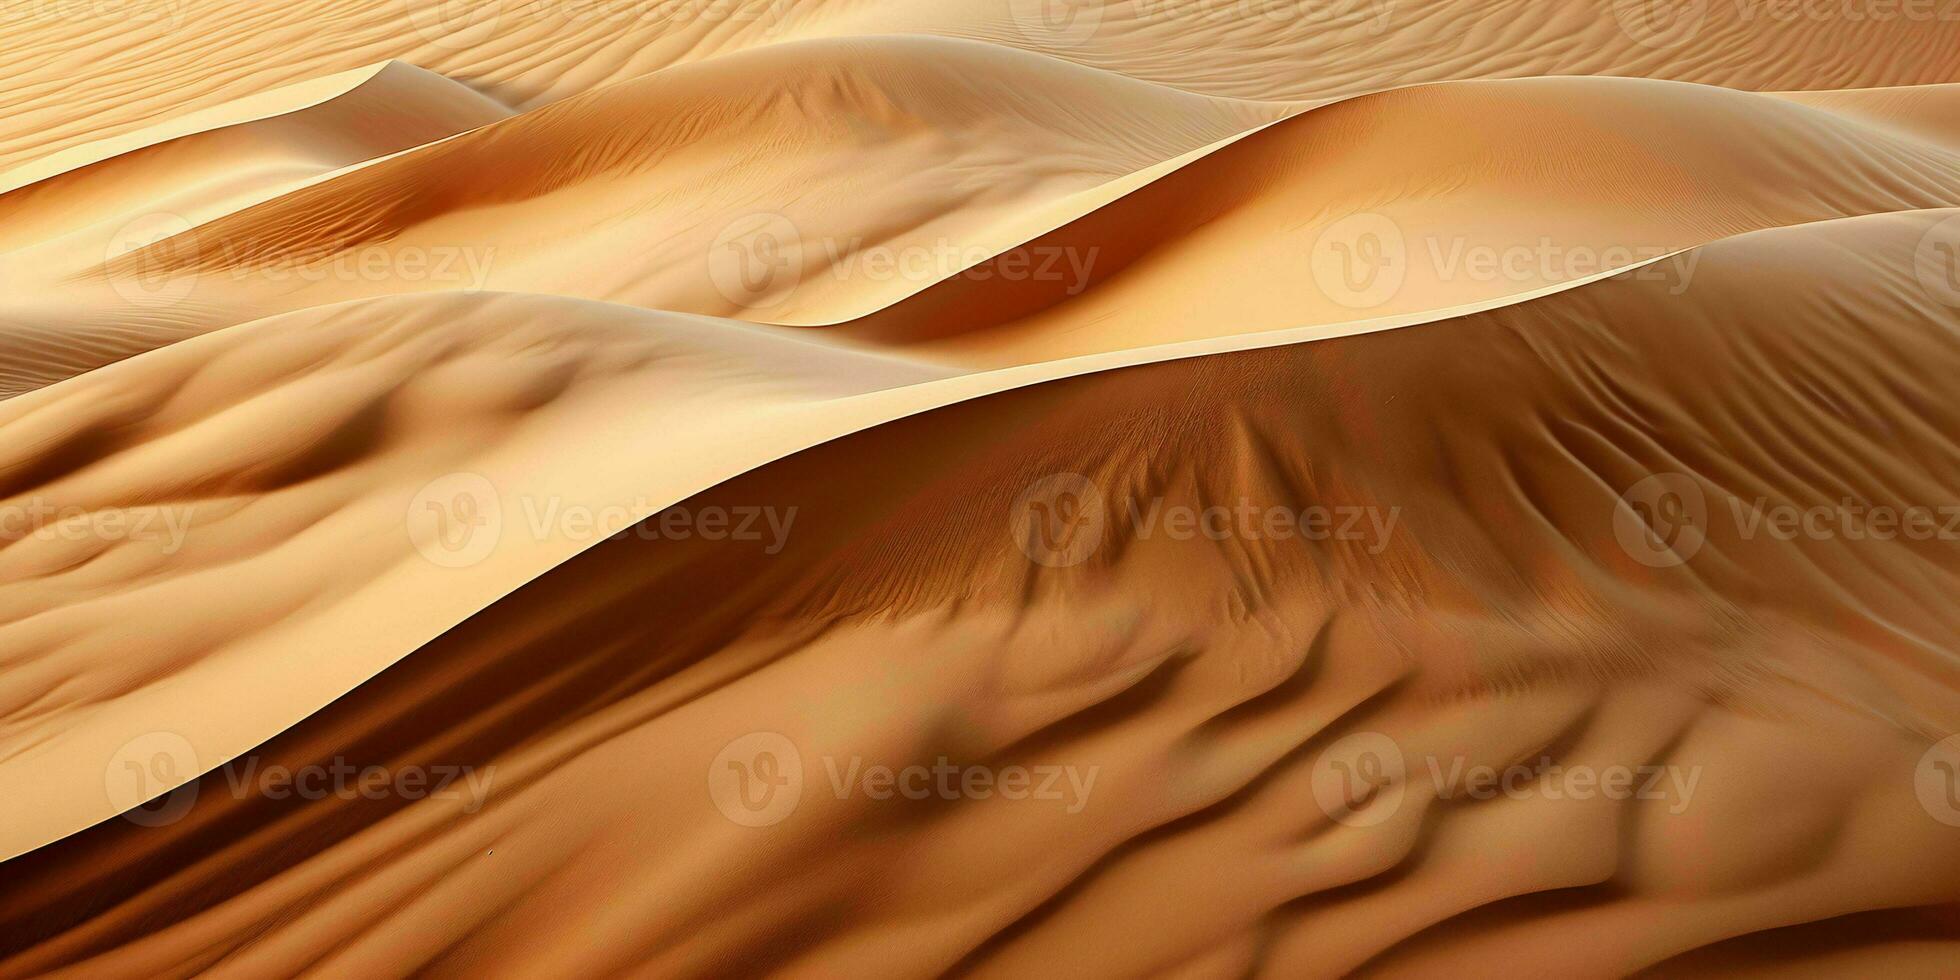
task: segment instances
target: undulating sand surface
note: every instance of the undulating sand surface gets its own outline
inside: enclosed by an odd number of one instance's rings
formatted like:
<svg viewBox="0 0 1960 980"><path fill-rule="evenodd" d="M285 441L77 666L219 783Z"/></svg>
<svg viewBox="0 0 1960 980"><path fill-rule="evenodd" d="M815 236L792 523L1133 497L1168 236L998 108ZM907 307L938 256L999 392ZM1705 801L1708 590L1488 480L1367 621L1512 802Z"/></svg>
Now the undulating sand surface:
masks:
<svg viewBox="0 0 1960 980"><path fill-rule="evenodd" d="M753 976L1898 975L1960 973L1960 90L1960 19L1931 4L1469 0L1296 2L987 0L304 0L283 4L39 1L0 6L0 561L0 976Z"/></svg>

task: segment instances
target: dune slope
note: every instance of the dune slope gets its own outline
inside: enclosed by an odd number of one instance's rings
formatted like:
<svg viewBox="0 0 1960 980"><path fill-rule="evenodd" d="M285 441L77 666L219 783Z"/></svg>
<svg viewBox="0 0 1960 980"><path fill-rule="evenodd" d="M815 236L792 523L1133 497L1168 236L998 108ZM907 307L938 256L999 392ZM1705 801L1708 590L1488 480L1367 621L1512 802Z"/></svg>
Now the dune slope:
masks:
<svg viewBox="0 0 1960 980"><path fill-rule="evenodd" d="M1944 541L1779 540L1720 519L1680 562L1653 564L1624 532L1625 492L1654 474L1678 474L1709 509L1951 500L1960 478L1942 380L1953 370L1953 309L1933 301L1903 262L1941 213L1834 221L1711 245L1686 296L1631 278L1426 326L1097 374L998 395L863 432L725 482L674 509L797 508L790 535L735 544L662 534L659 517L560 566L248 756L259 765L467 765L493 780L477 798L293 801L228 791L226 774L205 776L185 818L158 828L112 822L15 861L0 904L16 974L82 963L111 972L421 968L752 970L1013 973L1030 968L1428 973L1448 962L1535 962L1565 973L1627 973L1736 936L1861 915L1923 931L1908 909L1951 906L1960 843L1913 798L1914 761L1960 725L1960 695L1936 678L1952 656L1954 552ZM857 764L1057 767L1075 773L1077 798L879 800L835 779ZM1431 766L1537 764L1652 767L1670 779L1652 798L1575 800L1540 791L1483 800L1431 775ZM718 751L755 731L788 740L800 755L802 798L779 822L739 826L712 796ZM1177 537L1148 513L1219 504L1363 514L1358 538ZM1091 551L1071 565L1016 532L1028 488L1078 473L1104 502ZM1350 737L1388 738L1406 762L1390 793L1327 798L1331 758ZM1137 430L1163 434L1162 449L1133 452Z"/></svg>

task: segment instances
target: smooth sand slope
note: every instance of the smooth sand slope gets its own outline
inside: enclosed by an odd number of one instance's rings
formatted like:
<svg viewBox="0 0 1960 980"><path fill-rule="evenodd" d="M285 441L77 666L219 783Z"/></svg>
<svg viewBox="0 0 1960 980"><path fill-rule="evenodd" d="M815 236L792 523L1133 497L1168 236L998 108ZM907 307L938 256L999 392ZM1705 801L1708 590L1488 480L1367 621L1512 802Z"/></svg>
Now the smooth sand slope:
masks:
<svg viewBox="0 0 1960 980"><path fill-rule="evenodd" d="M459 133L508 116L510 112L464 85L401 62L388 62L285 87L170 120L144 130L75 147L0 175L0 204L8 215L0 250L11 251L53 237L76 234L104 222L126 223L146 215L167 211L191 226L264 200L322 174ZM90 241L99 254L105 242Z"/></svg>
<svg viewBox="0 0 1960 980"><path fill-rule="evenodd" d="M195 225L174 213L124 215L122 221L177 220L183 232L107 260L95 237L39 252L27 269L68 273L16 288L41 299L3 336L15 351L17 391L196 333L282 312L393 292L506 290L549 293L788 325L840 325L824 340L969 366L993 367L1185 339L1459 308L1575 280L1744 231L1849 215L1960 203L1960 156L1943 144L1868 118L1725 89L1647 80L1564 78L1417 86L1280 117L1271 106L1197 97L1025 53L946 39L795 44L659 73L314 181L279 197ZM1395 251L1387 279L1357 290L1340 251L1385 228ZM1693 268L1670 263L1648 273L1682 283ZM1548 151L1536 134L1556 123L1563 138ZM65 329L77 308L88 310L89 329ZM768 79L768 98L732 83Z"/></svg>
<svg viewBox="0 0 1960 980"><path fill-rule="evenodd" d="M1096 374L982 399L862 433L762 468L685 502L683 508L798 507L787 548L624 537L564 564L255 752L259 764L473 765L496 780L478 813L455 801L235 799L210 775L187 818L160 829L113 822L15 861L0 904L16 974L65 965L123 973L516 969L1021 973L1031 970L1430 974L1450 964L1532 962L1565 976L1623 973L1758 930L1828 923L1703 959L1747 963L1796 947L1921 963L1942 919L1910 910L1955 902L1960 842L1913 799L1913 763L1960 723L1952 686L1954 554L1948 542L1779 541L1718 522L1683 565L1649 568L1619 542L1620 491L1655 473L1681 473L1711 508L1950 499L1960 478L1944 381L1954 369L1953 318L1904 268L1925 230L1950 212L1850 220L1751 235L1710 246L1685 297L1639 280L1605 281L1517 306L1403 330ZM960 764L1096 767L1080 801L838 799L827 766L933 764L940 755ZM1544 757L1566 767L1659 766L1683 779L1650 800L1475 799L1437 790L1426 760L1498 765ZM1175 539L1141 518L1154 501L1360 508L1394 523L1367 540ZM736 826L701 786L722 746L750 731L781 733L799 750L806 783L795 811L768 827ZM1025 487L1054 473L1082 473L1106 504L1095 549L1076 566L1043 568L1016 549L1012 509ZM1410 762L1394 792L1331 812L1316 791L1330 745L1364 731L1393 739Z"/></svg>

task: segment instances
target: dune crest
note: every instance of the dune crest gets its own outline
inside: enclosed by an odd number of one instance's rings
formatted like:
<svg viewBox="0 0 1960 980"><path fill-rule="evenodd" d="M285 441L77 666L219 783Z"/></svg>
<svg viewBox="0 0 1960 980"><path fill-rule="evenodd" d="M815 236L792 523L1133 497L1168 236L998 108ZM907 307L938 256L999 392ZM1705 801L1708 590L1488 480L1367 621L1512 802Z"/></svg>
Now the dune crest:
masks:
<svg viewBox="0 0 1960 980"><path fill-rule="evenodd" d="M241 971L467 967L524 946L549 970L945 970L1016 973L1036 964L1147 971L1223 961L1288 973L1425 972L1460 957L1528 957L1566 973L1627 973L1731 936L1897 906L1953 902L1960 843L1910 800L1913 761L1954 726L1960 695L1920 682L1952 653L1923 641L1952 631L1953 551L1937 541L1874 547L1753 539L1727 528L1679 565L1648 568L1619 544L1620 490L1653 472L1682 473L1711 505L1809 506L1842 492L1900 505L1958 481L1935 394L1953 368L1953 315L1893 271L1943 211L1769 231L1710 246L1687 302L1641 280L1603 281L1532 302L1404 330L1100 373L994 396L862 432L720 484L676 509L798 507L785 548L625 535L561 565L255 752L259 764L465 764L497 775L486 803L236 799L213 772L188 819L159 829L112 822L19 860L0 907L20 945L8 970L197 968L254 935L226 964ZM1098 767L1081 801L882 804L860 791L834 797L829 766L933 764L936 751L967 764ZM1582 806L1534 796L1487 801L1431 782L1426 763L1504 766L1545 754L1567 767L1649 766L1681 777L1657 798ZM801 750L805 797L783 820L760 830L731 824L699 786L716 750L745 731L777 732ZM1382 516L1352 541L1180 539L1148 523L1147 510L1242 498ZM1057 472L1080 473L1107 498L1105 533L1081 563L1047 568L1018 552L1007 512L1026 486ZM1329 747L1364 732L1391 739L1409 759L1407 787L1384 819L1348 820L1314 802ZM1895 419L1858 482L1818 487L1796 474ZM1797 389L1760 380L1836 371L1848 400L1822 414ZM168 884L85 914L126 867L153 869ZM288 871L260 858L287 839L336 843ZM1138 458L1125 447L1138 424L1167 435L1163 451ZM948 450L983 432L1016 434L981 456ZM685 847L632 848L626 825ZM822 914L871 886L864 914ZM1563 909L1532 897L1575 890L1592 897ZM1370 447L1414 440L1433 449L1384 457ZM1698 365L1655 385L1652 362ZM663 899L643 908L617 904L618 888ZM802 863L804 879L784 890L777 869ZM1055 856L1037 867L1001 859L1025 851ZM1768 568L1810 569L1765 588ZM875 909L919 916L898 930ZM756 941L796 926L796 945ZM1826 840L1823 862L1791 860Z"/></svg>

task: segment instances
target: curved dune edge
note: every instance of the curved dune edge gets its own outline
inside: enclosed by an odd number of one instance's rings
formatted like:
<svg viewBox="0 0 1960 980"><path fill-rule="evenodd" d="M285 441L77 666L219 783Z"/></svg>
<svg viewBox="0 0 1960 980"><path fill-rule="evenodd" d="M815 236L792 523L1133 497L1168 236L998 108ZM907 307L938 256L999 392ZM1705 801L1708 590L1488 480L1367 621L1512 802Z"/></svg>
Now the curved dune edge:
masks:
<svg viewBox="0 0 1960 980"><path fill-rule="evenodd" d="M93 264L214 219L290 193L317 181L509 117L509 111L455 81L401 62L388 63L226 104L190 120L174 120L105 145L89 144L87 158L72 159L73 154L7 175L12 181L0 195L8 219L0 229L0 252L6 252L12 279L28 281L83 262Z"/></svg>
<svg viewBox="0 0 1960 980"><path fill-rule="evenodd" d="M561 565L264 747L259 763L494 763L499 781L480 812L451 801L282 801L229 794L214 775L187 819L161 828L108 824L20 860L0 891L7 974L69 966L123 972L441 969L858 972L1024 976L1029 969L1429 976L1467 961L1537 964L1561 976L1809 963L1855 948L1905 969L1952 945L1960 891L1960 841L1914 799L1913 767L1929 743L1960 729L1960 694L1948 684L1960 570L1948 542L1780 541L1717 528L1683 564L1651 568L1618 533L1618 494L1647 475L1673 471L1723 502L1936 501L1960 491L1944 389L1956 310L1919 281L1910 260L1925 231L1952 211L1838 220L1711 245L1710 275L1684 300L1637 280L1602 282L1427 327L1071 377L870 429L716 486L698 505L801 501L813 511L792 552L624 537ZM1234 497L1404 509L1406 524L1382 546L1151 539L1117 530L1083 563L1043 569L1017 553L1007 518L1027 481L1058 471L1085 473L1111 497L1204 504ZM1081 809L974 800L897 802L830 796L823 760L931 764L934 752L974 763L1096 766L1101 777ZM1629 801L1447 797L1430 784L1423 758L1502 766L1543 755L1570 767L1648 764L1696 772L1697 795ZM704 783L723 745L759 729L800 745L809 788L785 821L754 828L719 814ZM1343 737L1373 733L1416 760L1398 794L1330 806L1320 784ZM1125 435L1139 421L1166 435L1159 454L1139 458ZM1820 479L1807 463L1851 459Z"/></svg>
<svg viewBox="0 0 1960 980"><path fill-rule="evenodd" d="M748 470L843 435L955 403L1070 377L1175 359L1279 346L1433 322L1434 315L1409 315L1127 350L950 377L939 370L879 356L835 351L748 330L735 376L768 359L795 366L761 388L788 389L792 397L713 398L708 388L687 392L700 400L674 404L649 397L649 386L629 374L578 399L577 410L542 424L532 408L527 437L488 450L461 425L409 452L411 472L389 474L327 508L336 520L368 529L360 539L374 555L336 557L345 568L373 570L330 601L305 593L292 597L291 618L206 648L193 664L156 683L116 692L113 712L94 712L47 731L38 726L10 732L0 747L0 780L61 789L4 822L0 854L18 855L121 812L95 779L96 764L145 731L176 731L192 746L202 771L222 764L294 723L542 572L653 512ZM298 324L358 320L360 336L373 331L359 316L372 302L278 317L196 337L11 400L0 408L0 425L18 431L26 460L49 450L48 436L32 431L40 418L59 426L54 446L91 441L62 416L64 402L93 406L83 415L115 426L120 407L144 403L144 389L181 384L207 364L229 374L221 353L261 338L272 344ZM506 496L584 508L605 519L588 534L504 537L479 563L463 569L439 568L415 555L410 533L433 535L434 529L407 525L435 458L448 460L453 472L481 475ZM242 470L195 447L223 437L225 412L206 423L207 436L169 421L180 459L155 474L95 470L96 488L45 483L31 489L95 508L122 502L132 485L176 483L188 467L213 471L200 479L222 490L228 473L251 473L267 464L248 461ZM431 311L407 304L402 311L426 328L499 335L452 307L490 302L545 303L561 309L558 319L593 327L624 310L557 298L441 296ZM19 580L10 595L17 610L45 610L14 624L34 633L13 643L24 651L61 643L61 616L94 623L101 614L32 592ZM298 419L291 440L314 444L371 413L358 387L333 399L325 419ZM1614 270L1601 276L1444 313L1463 315L1562 291L1630 270ZM713 351L731 325L669 315L658 320L693 321ZM268 393L292 413L307 403L301 385ZM505 393L520 402L564 397L563 379L539 394ZM226 705L183 725L179 705ZM618 342L615 355L631 365L650 355ZM295 452L264 433L255 440L287 458ZM171 595L144 600L166 621ZM659 432L661 454L643 459L644 441ZM810 371L808 357L838 359L829 371ZM230 553L199 571L209 576L240 556ZM152 655L169 656L161 630L152 640ZM25 567L74 562L58 554ZM295 665L306 665L312 683L299 683ZM678 411L690 418L686 429L670 424ZM410 607L398 601L403 594L425 597ZM249 699L226 698L226 691L253 691ZM454 383L438 376L420 379L439 387ZM469 394L465 406L499 396ZM13 679L32 686L24 670Z"/></svg>
<svg viewBox="0 0 1960 980"><path fill-rule="evenodd" d="M812 240L805 246L813 266L829 248L950 246L973 260L941 270L942 276L1003 252L1292 115L1301 107L1196 95L1032 53L957 38L897 35L803 41L682 66L606 87L310 183L273 200L198 222L177 236L77 273L117 280L142 275L248 273L262 266L315 260L365 246L454 248L464 241L493 252L518 278L475 285L499 291L550 293L751 320L814 325L848 320L922 289L934 279L906 276L871 295L798 300L808 311L730 297L707 274L713 239L741 218L777 216L759 202L789 196L779 212ZM338 281L308 293L239 274L220 280L217 302L251 307L256 316L382 290L386 284ZM648 253L637 266L614 269L626 243ZM657 292L678 274L685 277L679 294ZM1015 146L1015 158L1002 158L996 143ZM937 183L920 187L920 174L943 175ZM787 151L756 155L757 142Z"/></svg>
<svg viewBox="0 0 1960 980"><path fill-rule="evenodd" d="M370 82L394 62L383 61L334 74L306 79L202 109L195 110L134 131L72 146L0 173L0 194L5 194L48 179L176 139L303 111L347 95Z"/></svg>
<svg viewBox="0 0 1960 980"><path fill-rule="evenodd" d="M1767 93L1777 97L1832 112L1845 117L1867 120L1951 149L1960 149L1960 83L1793 92Z"/></svg>
<svg viewBox="0 0 1960 980"><path fill-rule="evenodd" d="M349 71L310 78L205 108L124 133L68 148L0 174L0 194L8 194L48 180L181 139L305 112L359 92L386 74L414 73L441 78L440 74L426 73L403 61L384 61ZM510 117L510 110L470 91L485 109L494 106ZM466 86L443 77L450 84L468 93Z"/></svg>
<svg viewBox="0 0 1960 980"><path fill-rule="evenodd" d="M1532 192L1556 243L1680 248L1759 227L1876 211L1949 205L1959 158L1951 148L1806 102L1651 80L1578 77L1416 84L1310 106L1266 119L1243 109L1226 132L1226 106L1125 79L1126 91L1088 70L1015 52L1005 64L999 51L968 43L894 37L877 43L809 42L681 69L558 104L548 115L518 117L213 221L90 271L101 278L233 273L221 300L277 313L251 297L268 292L287 305L368 287L340 281L314 290L271 289L248 274L253 267L374 245L433 248L463 240L499 243L498 228L551 226L548 214L593 211L576 235L528 233L530 253L506 247L482 286L501 291L550 293L791 326L833 326L873 316L946 280L970 273L1200 162L1220 173L1185 175L1182 201L1152 203L1177 230L1290 193L1287 209L1312 208L1307 232L1320 232L1345 212L1364 210L1413 221L1408 231L1513 244L1521 229L1505 227L1475 195ZM1189 128L1202 110L1210 138L1152 160L1133 153L1125 171L1050 195L1031 194L1007 207L935 200L902 211L855 200L873 214L839 216L835 200L798 200L772 211L693 200L685 213L647 212L665 233L659 249L617 270L622 242L644 240L640 223L601 228L604 211L690 175L668 159L678 148L666 126L635 137L642 143L600 169L446 189L439 202L410 209L400 198L440 174L509 173L513 158L547 154L572 127L598 125L629 106L683 104L706 84L736 71L799 79L812 70L840 75L834 85L873 88L838 107L880 127L902 80L928 64L923 81L956 90L983 82L1007 93L1021 87L1013 58L1042 67L1080 103L1148 105L1147 122ZM721 237L750 217L781 219L802 256L784 296L779 286L742 298L712 274ZM935 234L978 261L874 279L851 263L858 251L926 251ZM1470 117L1519 136L1495 152L1472 151L1446 135L1467 130ZM1528 143L1529 128L1549 116L1566 125L1566 143L1549 153ZM717 118L714 143L764 138L748 131L775 119ZM1306 250L1282 239L1242 245L1269 253ZM827 191L854 185L822 173L804 182ZM1112 131L1070 143L1075 152L1119 139ZM574 190L618 180L602 203ZM1595 187L1606 160L1619 189ZM935 102L906 91L908 113ZM919 161L959 173L956 159ZM827 135L808 146L814 170ZM1143 236L1147 248L1164 246L1162 233ZM1213 159L1235 145L1236 163ZM1585 205L1605 214L1573 214Z"/></svg>
<svg viewBox="0 0 1960 980"><path fill-rule="evenodd" d="M824 140L810 141L801 197L781 212L755 212L755 189L711 200L669 191L704 180L659 137L616 160L625 176L590 175L517 194L500 160L554 157L535 137L610 119L614 100L678 100L743 61L733 57L560 103L553 116L521 117L402 155L116 259L87 291L55 303L85 303L121 332L97 354L48 350L60 333L16 328L16 360L50 367L12 380L15 391L142 348L146 329L162 344L205 329L368 294L450 289L549 293L796 326L822 326L843 347L896 350L926 362L981 369L1177 339L1198 322L1233 333L1461 306L1595 271L1617 252L1625 263L1759 228L1856 214L1959 204L1960 156L1943 146L1823 109L1728 90L1645 80L1586 78L1436 83L1346 100L1248 128L1136 170L1153 153L1128 152L1117 178L1089 171L1028 184L1032 163L1003 173L992 205L890 194L866 206L854 183L822 170ZM777 70L846 72L862 84L891 84L917 102L918 48L999 68L1000 57L972 43L911 39L863 48L879 57L852 62L840 41L783 46L764 53ZM1408 243L1408 281L1387 299L1335 295L1317 264L1350 221L1389 222ZM801 239L802 263L761 302L744 304L721 275L719 238L749 218L781 219ZM443 282L295 277L292 256L381 250L454 260ZM1074 68L1050 68L1071 85L1151 92L1149 116L1169 115L1201 137L1228 125L1219 105ZM1466 253L1545 251L1566 266L1479 278L1458 268ZM953 243L964 260L923 274L878 275L872 260ZM1471 117L1523 129L1490 160L1469 151ZM898 142L873 170L896 175L972 165L956 159L917 160ZM183 297L164 324L130 300L148 276ZM1550 114L1567 120L1567 144L1551 155L1529 151L1528 132ZM1000 80L966 73L957 83L934 67L924 78L959 90ZM480 195L454 186L467 171L497 176ZM878 119L876 98L855 95L842 111ZM615 221L618 198L665 200ZM1382 193L1382 174L1393 173L1401 192ZM711 138L737 144L746 124ZM1600 160L1613 161L1614 180L1600 180ZM1019 280L997 274L1019 260ZM1529 214L1505 202L1531 200Z"/></svg>

